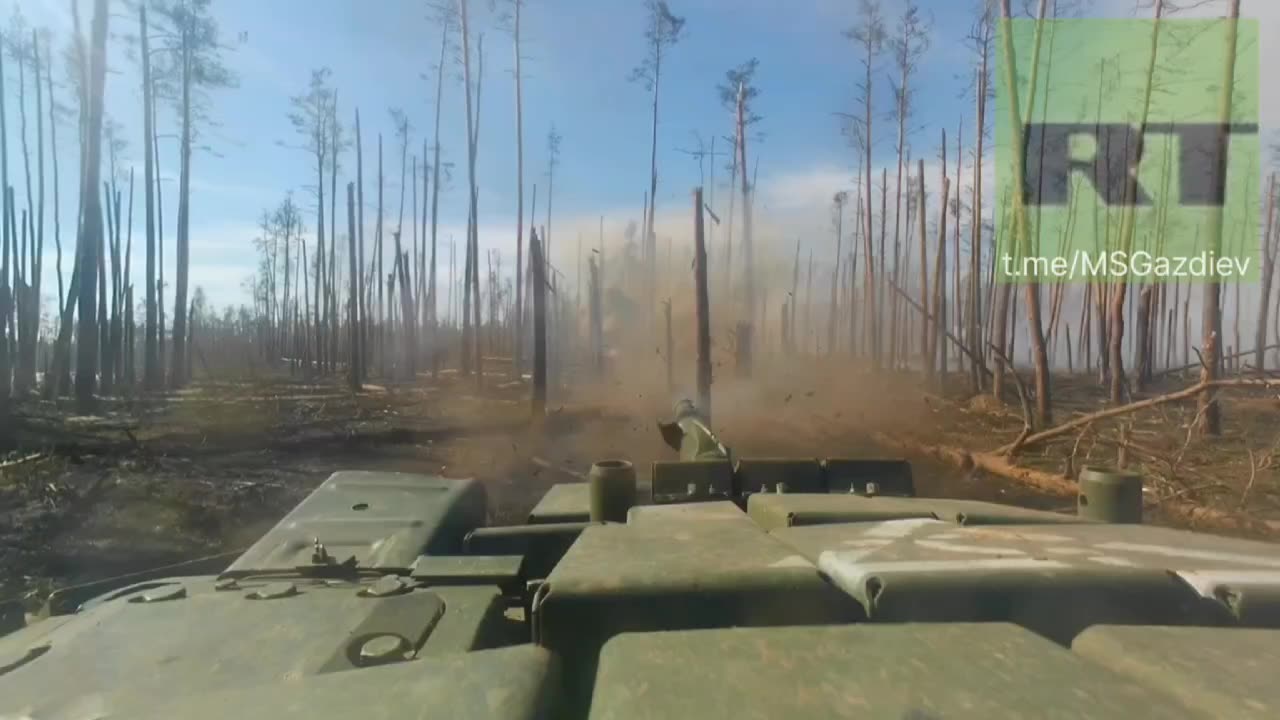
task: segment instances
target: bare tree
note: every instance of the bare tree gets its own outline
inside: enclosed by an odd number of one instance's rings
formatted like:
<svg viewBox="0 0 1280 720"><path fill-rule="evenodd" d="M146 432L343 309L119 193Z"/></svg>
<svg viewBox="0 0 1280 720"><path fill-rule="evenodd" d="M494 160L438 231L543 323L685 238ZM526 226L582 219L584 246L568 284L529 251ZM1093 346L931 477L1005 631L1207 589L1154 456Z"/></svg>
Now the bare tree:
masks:
<svg viewBox="0 0 1280 720"><path fill-rule="evenodd" d="M351 300L356 306L353 312L360 326L354 336L355 347L353 352L359 367L358 382L367 377L369 330L368 307L365 284L365 270L366 253L365 248L364 201L362 129L358 107L355 111L354 126L357 159L356 202L356 221L357 245L354 254L356 264L354 286L356 294Z"/></svg>
<svg viewBox="0 0 1280 720"><path fill-rule="evenodd" d="M186 354L187 293L189 273L190 233L190 187L192 154L197 135L196 122L204 118L206 104L205 91L235 85L235 78L222 62L218 26L210 11L211 0L154 0L153 8L176 44L171 49L170 60L158 70L179 87L177 111L180 117L181 133L179 190L177 228L175 307L171 383L178 387L186 382L185 372L189 364Z"/></svg>
<svg viewBox="0 0 1280 720"><path fill-rule="evenodd" d="M534 324L533 390L531 400L531 408L533 417L536 421L545 416L547 397L547 364L546 355L547 349L546 306L546 291L547 287L546 272L547 266L536 231L530 227L530 259Z"/></svg>
<svg viewBox="0 0 1280 720"><path fill-rule="evenodd" d="M694 261L696 313L696 379L698 403L706 419L710 421L712 410L711 398L712 370L710 343L710 323L707 254L704 236L704 229L702 189L700 187L694 190L695 236ZM670 304L668 303L668 319L670 316ZM670 343L668 343L668 353L670 353Z"/></svg>
<svg viewBox="0 0 1280 720"><path fill-rule="evenodd" d="M316 320L314 338L317 363L324 357L324 333L322 325L322 307L321 300L325 262L325 170L332 146L333 125L335 118L336 95L331 83L332 72L328 67L323 67L312 71L307 93L291 98L292 109L289 114L289 119L295 130L303 139L302 149L310 153L315 163L316 177L315 191L317 200L316 220L315 293Z"/></svg>
<svg viewBox="0 0 1280 720"><path fill-rule="evenodd" d="M1127 293L1127 283L1121 280L1112 288L1110 313L1108 346L1110 373L1110 401L1117 405L1124 401L1124 385L1126 378L1123 361L1123 344L1125 325L1124 310ZM1143 158L1145 147L1145 134L1152 97L1154 75L1156 64L1164 5L1163 0L1155 0L1154 13L1142 113L1133 141L1135 146L1131 157ZM1121 222L1118 241L1120 248L1127 250L1132 247L1136 222L1134 208L1126 207L1121 210ZM1138 191L1137 177L1129 177L1125 183L1124 190L1126 202L1133 201Z"/></svg>
<svg viewBox="0 0 1280 720"><path fill-rule="evenodd" d="M1214 155L1211 176L1219 197L1225 196L1228 153L1230 138L1228 127L1230 122L1236 69L1240 0L1230 0L1226 47L1224 53L1218 112L1219 129ZM1205 358L1201 370L1201 384L1208 383L1217 379L1221 373L1223 359L1222 336L1221 284L1215 280L1204 284L1202 327ZM1211 387L1199 394L1198 403L1201 433L1207 436L1221 435L1221 408ZM1210 208L1211 214L1208 225L1207 249L1211 257L1221 252L1224 230L1224 212L1221 204Z"/></svg>
<svg viewBox="0 0 1280 720"><path fill-rule="evenodd" d="M1257 327L1255 337L1254 365L1257 371L1262 372L1265 368L1265 355L1268 333L1268 318L1270 307L1271 290L1274 278L1274 270L1276 259L1275 230L1276 174L1274 170L1270 175L1267 193L1266 223L1262 241L1261 287L1260 292Z"/></svg>
<svg viewBox="0 0 1280 720"><path fill-rule="evenodd" d="M406 175L408 168L408 151L411 128L406 114L400 108L392 108L390 114L395 134L399 142L401 151L401 175L399 209L396 229L393 233L394 249L397 260L394 267L398 268L396 278L402 273L407 280L407 268L403 266L402 256L405 252L402 246L403 220L406 188L409 182ZM412 305L402 300L402 309L407 313L402 319L405 332L403 355L401 359L401 371L411 380L415 369L413 365L414 354L413 350L416 346L416 319L411 317ZM401 295L410 292L402 280Z"/></svg>
<svg viewBox="0 0 1280 720"><path fill-rule="evenodd" d="M923 16L919 7L914 0L908 0L903 9L893 38L889 42L898 78L890 80L894 101L894 117L897 122L897 139L896 154L897 160L894 226L894 283L898 283L900 277L899 262L903 231L902 220L903 175L906 146L909 139L915 89L912 83L913 76L929 46L930 21ZM891 318L896 332L898 317L898 295L893 294Z"/></svg>
<svg viewBox="0 0 1280 720"><path fill-rule="evenodd" d="M79 324L77 342L76 388L77 405L82 412L93 411L98 349L96 276L92 269L96 267L103 240L102 211L98 189L101 175L102 132L105 83L108 12L106 0L95 0L91 31L90 50L86 52L80 31L78 10L73 6L79 57L88 60L81 67L82 104L85 121L85 151L81 182L81 227L78 240L78 252L85 282L79 283Z"/></svg>
<svg viewBox="0 0 1280 720"><path fill-rule="evenodd" d="M929 286L926 219L924 210L926 202L924 168L924 159L918 159L918 169L915 211L918 224L918 237L920 253L920 289L921 304L927 314L929 310L929 296L927 290ZM935 380L935 357L930 351L930 324L927 318L921 318L921 350L922 368L926 381L932 385ZM912 200L908 196L908 215L910 215Z"/></svg>
<svg viewBox="0 0 1280 720"><path fill-rule="evenodd" d="M762 119L754 110L754 104L759 95L759 90L755 83L755 76L759 66L758 59L752 58L725 73L725 81L717 87L722 106L733 114L735 124L733 162L733 180L739 180L742 199L742 246L743 268L743 319L750 323L757 311L751 215L751 200L752 184L746 176L748 131ZM730 248L725 263L732 265L732 224L729 233ZM750 346L744 349L750 357ZM732 221L733 208L731 204L730 212ZM732 270L727 270L731 279Z"/></svg>
<svg viewBox="0 0 1280 720"><path fill-rule="evenodd" d="M336 372L338 360L340 337L339 327L341 322L338 306L339 288L337 274L340 266L337 257L338 247L337 243L338 227L336 214L339 203L337 192L337 177L340 167L340 160L342 152L350 147L350 142L344 137L344 127L339 119L337 94L336 90L330 107L329 160L330 186L330 221L328 225L330 229L327 273L326 280L326 312L328 345L326 350L327 368L330 373Z"/></svg>
<svg viewBox="0 0 1280 720"><path fill-rule="evenodd" d="M461 36L461 43L468 151L468 179L469 207L468 232L464 269L462 370L469 374L473 360L472 356L473 332L478 333L480 328L472 328L471 301L471 286L473 273L478 277L478 258L473 255L473 238L477 221L476 210L477 201L476 174L476 119L475 102L472 93L470 30L468 12L468 0L458 0L459 31ZM480 359L476 356L475 360L478 365ZM482 375L477 381L482 382Z"/></svg>
<svg viewBox="0 0 1280 720"><path fill-rule="evenodd" d="M864 313L874 367L879 369L881 361L880 336L877 296L879 294L873 245L873 216L872 212L873 192L872 168L873 120L873 71L887 38L882 12L879 0L859 0L859 25L844 32L860 48L864 77L858 85L863 112L858 131L863 141L862 153L864 165L863 189L864 211L864 260L865 264Z"/></svg>
<svg viewBox="0 0 1280 720"><path fill-rule="evenodd" d="M436 89L432 171L431 226L431 250L429 287L428 292L429 298L433 348L433 371L436 366L434 359L439 350L434 347L438 322L437 262L438 204L441 185L440 132L440 124L443 94L443 81L446 55L449 44L449 38L453 22L453 5L446 5L441 10L440 18L441 30L441 40L440 55L437 67L437 85Z"/></svg>
<svg viewBox="0 0 1280 720"><path fill-rule="evenodd" d="M1038 422L1044 427L1052 423L1052 408L1048 359L1041 319L1039 283L1031 280L1026 287L1028 331L1034 357ZM1018 102L1017 73L1011 29L1006 24L1002 39L1004 64L1004 82L1010 95L1009 110L1015 150L1011 187L1024 188L1024 179L1026 148L1024 141L1022 120L1023 115ZM1015 191L1013 206L1015 216L1014 239L1022 256L1029 255L1029 232L1025 202L1021 194ZM1035 36L1028 103L1031 108L1036 94L1036 82L1042 37L1046 18L1047 0L1041 0ZM1011 17L1009 0L1002 0L1002 16L1007 22Z"/></svg>
<svg viewBox="0 0 1280 720"><path fill-rule="evenodd" d="M0 234L2 238L0 245L0 410L9 402L12 388L11 383L12 360L10 356L11 340L11 328L10 317L13 300L12 295L13 289L9 286L10 268L9 260L11 242L17 242L17 238L11 238L9 219L10 205L8 198L8 147L5 100L7 96L5 88L4 51L0 47L0 207L4 208L0 214Z"/></svg>
<svg viewBox="0 0 1280 720"><path fill-rule="evenodd" d="M523 84L521 42L521 11L525 0L508 0L511 5L510 26L513 40L515 107L517 207L516 250L515 339L513 350L513 374L518 378L523 371L523 287L524 248L523 244L524 202L523 103Z"/></svg>
<svg viewBox="0 0 1280 720"><path fill-rule="evenodd" d="M152 139L155 133L154 122L154 84L152 73L150 36L145 3L139 3L139 36L141 47L139 59L142 71L144 130L143 136L146 227L146 279L145 283L146 315L144 362L144 386L149 390L159 389L163 382L158 347L158 316L156 242L155 205L156 161Z"/></svg>
<svg viewBox="0 0 1280 720"><path fill-rule="evenodd" d="M833 272L832 277L831 297L828 321L827 344L827 352L830 356L836 352L836 332L839 303L838 296L839 272ZM842 257L843 221L844 208L848 200L848 192L842 191L836 193L833 199L834 221L836 240L835 267L838 268ZM798 247L797 249L797 268L798 266Z"/></svg>
<svg viewBox="0 0 1280 720"><path fill-rule="evenodd" d="M982 361L986 354L982 340L981 262L983 238L983 168L985 153L984 146L988 131L987 116L988 102L994 92L990 82L992 45L994 38L994 16L992 0L978 0L978 13L967 40L977 56L977 69L973 86L976 117L970 228L969 291L964 313L968 320L965 335L970 348L974 350L969 375L970 386L975 392L980 389L984 375ZM1001 337L997 344L1003 350L995 358L999 366L994 375L993 392L996 399L1003 400L1004 359L1003 346L1004 325L1001 319L1002 328ZM1006 285L1000 289L1005 302L998 312L1005 313L1010 287ZM956 207L956 232L958 241L960 231L959 206ZM956 269L959 278L960 260L957 246ZM958 137L957 148L959 153L961 138ZM957 313L962 308L957 302Z"/></svg>
<svg viewBox="0 0 1280 720"><path fill-rule="evenodd" d="M543 251L550 263L551 245L552 209L555 173L560 163L560 149L563 137L557 132L554 123L547 135L548 170L547 174L548 180L546 222L546 227L543 239Z"/></svg>
<svg viewBox="0 0 1280 720"><path fill-rule="evenodd" d="M649 190L649 199L643 232L643 242L646 279L646 314L652 317L655 287L656 259L654 228L654 212L658 182L657 155L657 130L659 119L659 100L663 63L670 48L680 40L686 19L673 14L666 0L645 0L646 20L644 37L647 43L646 57L631 73L631 79L641 83L652 95L651 156L651 168Z"/></svg>

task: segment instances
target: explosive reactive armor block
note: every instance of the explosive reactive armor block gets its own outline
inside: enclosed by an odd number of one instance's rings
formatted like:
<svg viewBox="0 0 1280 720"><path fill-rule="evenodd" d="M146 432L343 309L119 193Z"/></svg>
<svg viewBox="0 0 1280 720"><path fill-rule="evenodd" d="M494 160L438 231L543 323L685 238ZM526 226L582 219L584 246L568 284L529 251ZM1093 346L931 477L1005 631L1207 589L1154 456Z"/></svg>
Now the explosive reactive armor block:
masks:
<svg viewBox="0 0 1280 720"><path fill-rule="evenodd" d="M533 603L534 641L560 655L573 670L568 692L578 704L586 703L590 690L591 669L601 644L620 633L679 629L834 623L854 621L863 615L858 603L823 579L814 565L789 547L770 538L729 503L697 504L693 513L680 513L677 506L632 509L638 516L635 524L597 526L586 529L545 581ZM702 519L704 512L715 512L717 520ZM723 517L729 511L737 513L738 519Z"/></svg>
<svg viewBox="0 0 1280 720"><path fill-rule="evenodd" d="M1201 717L1158 691L1118 678L1114 673L1030 632L1008 624L980 624L746 628L619 635L608 642L601 652L590 714L590 720L663 720L670 718L902 718L972 720L1006 717L1117 720L1151 716L1169 720Z"/></svg>

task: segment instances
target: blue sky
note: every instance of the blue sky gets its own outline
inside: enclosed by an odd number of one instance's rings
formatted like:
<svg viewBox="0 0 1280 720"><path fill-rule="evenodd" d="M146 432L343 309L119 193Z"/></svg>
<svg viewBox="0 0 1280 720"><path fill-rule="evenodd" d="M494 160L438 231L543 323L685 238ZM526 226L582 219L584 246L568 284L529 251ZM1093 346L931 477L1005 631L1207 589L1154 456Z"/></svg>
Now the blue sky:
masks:
<svg viewBox="0 0 1280 720"><path fill-rule="evenodd" d="M358 105L364 123L366 223L373 224L377 132L384 132L389 222L397 211L399 166L387 108L403 107L413 125L409 152L419 154L433 123L434 81L426 79L438 58L440 34L424 2L414 0L214 0L223 40L236 46L224 55L240 86L214 94L208 141L220 156L199 153L194 160L192 220L192 283L205 286L216 305L244 301L241 280L255 270L252 244L258 216L293 190L314 232L311 166L305 153L278 145L296 139L287 117L290 96L304 91L313 68L331 67L346 122ZM754 56L760 59L758 112L765 141L750 148L753 164L758 156L762 254L772 244L788 255L797 237L828 234L830 197L852 185L854 156L835 113L852 111L860 66L854 46L841 32L856 22L853 0L671 0L672 9L687 19L684 39L671 52L664 79L659 137L659 233L680 234L688 222L689 191L700 183L697 162L676 149L694 147L693 134L727 136L733 129L714 89L726 70ZM528 0L524 13L526 213L533 182L539 184L539 223L544 222L548 132L553 123L564 138L554 198L553 240L561 265L570 265L580 230L593 240L600 215L612 240L631 219L638 219L648 177L650 95L626 76L644 55L641 0ZM472 1L478 31L484 31L486 53L478 172L482 245L503 248L506 268L512 265L515 205L514 104L511 37L496 26L486 0ZM935 25L934 41L918 75L916 146L932 160L940 124L953 128L963 116L970 142L974 101L961 93L973 70L964 39L972 19L970 0L922 0ZM441 200L441 239L461 238L465 224L465 123L459 70L451 65L446 82L441 140L445 159L456 164L453 181ZM107 111L123 125L129 145L120 162L141 167L140 84L137 68L115 43L107 91ZM68 0L16 0L31 24L52 27L60 45L70 32ZM64 207L74 196L75 145L67 142L61 150ZM887 119L878 119L876 164L889 163L894 133ZM166 240L172 243L176 182L166 187ZM887 61L876 75L878 111L888 109ZM176 178L176 143L162 140L163 172ZM115 14L112 31L136 32L136 16ZM1096 13L1132 8L1132 0L1098 0ZM1247 11L1276 14L1271 0L1246 0ZM346 157L338 191L354 176L354 151ZM161 132L176 132L176 117L168 107L161 114ZM895 24L901 3L884 1L888 21ZM2 0L0 16L7 24L15 0ZM20 170L11 139L11 176ZM64 210L64 227L74 228L74 215ZM725 187L719 187L716 205L723 210Z"/></svg>

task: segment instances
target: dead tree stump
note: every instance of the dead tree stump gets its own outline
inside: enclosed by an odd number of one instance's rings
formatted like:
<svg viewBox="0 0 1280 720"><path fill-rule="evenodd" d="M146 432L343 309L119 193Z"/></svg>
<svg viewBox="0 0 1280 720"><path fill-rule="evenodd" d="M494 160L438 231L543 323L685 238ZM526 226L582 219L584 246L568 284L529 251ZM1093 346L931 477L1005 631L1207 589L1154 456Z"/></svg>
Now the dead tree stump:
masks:
<svg viewBox="0 0 1280 720"><path fill-rule="evenodd" d="M535 420L545 417L547 397L546 288L546 267L543 257L543 249L536 232L531 227L530 248L530 260L532 269L534 310L534 362L532 402L532 413Z"/></svg>

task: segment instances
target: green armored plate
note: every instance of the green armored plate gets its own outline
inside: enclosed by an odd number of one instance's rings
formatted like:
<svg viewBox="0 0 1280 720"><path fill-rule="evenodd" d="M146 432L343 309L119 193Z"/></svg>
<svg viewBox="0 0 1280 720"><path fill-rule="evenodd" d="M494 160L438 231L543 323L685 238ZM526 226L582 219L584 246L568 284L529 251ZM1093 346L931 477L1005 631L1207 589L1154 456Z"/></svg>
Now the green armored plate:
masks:
<svg viewBox="0 0 1280 720"><path fill-rule="evenodd" d="M966 526L989 525L1051 524L1078 524L1092 522L1075 515L1044 511L972 500L932 499L926 501L936 517Z"/></svg>
<svg viewBox="0 0 1280 720"><path fill-rule="evenodd" d="M921 498L873 497L844 494L776 494L760 493L748 498L748 514L767 531L781 527L916 518L934 518L965 525L1068 523L1082 522L1078 517L969 500L946 500Z"/></svg>
<svg viewBox="0 0 1280 720"><path fill-rule="evenodd" d="M696 523L708 521L735 521L751 525L750 520L734 503L727 501L714 501L697 503L683 503L667 505L637 506L630 509L627 521L629 525L650 525L656 523Z"/></svg>
<svg viewBox="0 0 1280 720"><path fill-rule="evenodd" d="M1164 720L1200 717L1161 694L1119 677L1040 637L1009 624L976 624L756 628L619 635L602 648L589 718L593 720L655 720L671 718L785 718L793 720L840 718L945 719L1033 718L1054 720L1160 718Z"/></svg>
<svg viewBox="0 0 1280 720"><path fill-rule="evenodd" d="M511 582L517 579L524 557L520 555L498 555L494 556L476 555L446 556L424 556L419 557L411 568L411 576L416 580L432 585L482 584L499 585Z"/></svg>
<svg viewBox="0 0 1280 720"><path fill-rule="evenodd" d="M439 596L445 605L445 610L417 657L430 657L498 647L528 641L527 631L520 627L513 628L505 617L508 601L495 586L478 586L434 587L431 592Z"/></svg>
<svg viewBox="0 0 1280 720"><path fill-rule="evenodd" d="M1071 644L1074 651L1111 671L1117 676L1157 689L1212 717L1262 720L1280 717L1280 685L1277 670L1280 666L1280 630L1159 627L1098 626L1086 630Z"/></svg>
<svg viewBox="0 0 1280 720"><path fill-rule="evenodd" d="M837 585L859 600L873 621L1013 621L1065 642L1081 629L1093 624L1232 624L1239 621L1205 577L1225 577L1229 586L1246 579L1258 586L1277 585L1280 556L1275 545L1138 525L1063 524L965 527L926 518L776 530L773 535L811 558L816 556L819 568Z"/></svg>
<svg viewBox="0 0 1280 720"><path fill-rule="evenodd" d="M781 482L787 492L808 493L826 493L826 483L821 462L816 459L799 460L795 459L763 458L746 458L738 461L736 469L736 479L739 492L773 492Z"/></svg>
<svg viewBox="0 0 1280 720"><path fill-rule="evenodd" d="M724 499L732 496L733 478L733 466L728 460L699 460L695 462L668 462L656 461L652 464L650 493L653 504L681 503L695 501L705 501L711 498Z"/></svg>
<svg viewBox="0 0 1280 720"><path fill-rule="evenodd" d="M590 515L589 485L585 483L560 483L551 487L529 514L528 522L532 524L588 522Z"/></svg>
<svg viewBox="0 0 1280 720"><path fill-rule="evenodd" d="M554 709L558 669L555 659L542 649L526 646L461 654L367 669L360 672L297 680L286 677L262 677L255 685L196 696L172 703L141 702L112 708L110 700L102 701L108 708L94 707L105 717L130 717L160 720L223 720L227 718L258 718L312 720L316 718L428 718L480 720L533 720L559 718Z"/></svg>
<svg viewBox="0 0 1280 720"><path fill-rule="evenodd" d="M311 565L314 540L318 539L337 563L352 557L363 567L407 568L421 553L443 554L460 550L464 533L486 522L484 487L474 480L453 480L434 476L384 472L344 471L333 474L228 568L228 574Z"/></svg>
<svg viewBox="0 0 1280 720"><path fill-rule="evenodd" d="M94 605L91 612L54 618L0 638L0 718L24 708L34 709L33 717L49 717L55 704L123 693L149 698L151 704L279 679L368 673L359 657L366 641L380 635L395 635L424 655L447 651L462 652L490 644L502 628L503 605L494 587L413 589L389 576L381 584L291 579L242 579L231 585L210 578L175 578L124 590ZM386 594L377 597L367 594L373 587Z"/></svg>
<svg viewBox="0 0 1280 720"><path fill-rule="evenodd" d="M881 497L872 498L843 494L781 494L759 493L748 497L748 513L752 520L767 530L794 525L806 525L914 518L934 518L933 512L921 500Z"/></svg>
<svg viewBox="0 0 1280 720"><path fill-rule="evenodd" d="M534 640L563 657L575 706L580 708L590 690L591 666L601 644L620 632L741 626L794 625L847 622L863 617L858 603L822 579L814 565L790 548L774 540L749 522L698 522L603 525L586 529L545 581L533 603Z"/></svg>
<svg viewBox="0 0 1280 720"><path fill-rule="evenodd" d="M547 579L548 602L558 594L600 594L649 592L660 593L688 591L716 587L724 588L781 586L814 588L824 585L814 564L750 523L726 522L655 522L650 523L602 525L587 527Z"/></svg>

